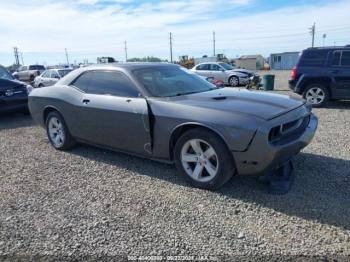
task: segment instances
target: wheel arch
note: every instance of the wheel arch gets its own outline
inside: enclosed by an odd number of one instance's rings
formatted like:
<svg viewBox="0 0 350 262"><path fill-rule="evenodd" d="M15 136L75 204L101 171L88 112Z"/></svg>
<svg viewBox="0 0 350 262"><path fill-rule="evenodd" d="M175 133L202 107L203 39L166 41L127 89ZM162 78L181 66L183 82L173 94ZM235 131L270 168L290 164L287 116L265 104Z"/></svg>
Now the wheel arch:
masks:
<svg viewBox="0 0 350 262"><path fill-rule="evenodd" d="M169 142L169 154L171 162L174 158L174 150L177 140L186 132L193 129L198 128L203 128L209 130L209 131L214 133L224 142L228 149L229 149L226 139L214 128L208 125L202 123L194 122L186 122L188 123L183 123L177 126L172 130Z"/></svg>
<svg viewBox="0 0 350 262"><path fill-rule="evenodd" d="M45 125L47 117L49 113L54 111L58 112L63 118L63 116L59 109L58 109L54 106L48 105L50 106L46 106L43 111L43 122Z"/></svg>
<svg viewBox="0 0 350 262"><path fill-rule="evenodd" d="M332 97L332 89L331 91L332 79L329 77L324 77L310 78L306 77L308 78L303 79L300 85L300 90L302 95L303 94L306 88L311 85L314 84L320 84L324 85L327 89L329 93L330 97Z"/></svg>

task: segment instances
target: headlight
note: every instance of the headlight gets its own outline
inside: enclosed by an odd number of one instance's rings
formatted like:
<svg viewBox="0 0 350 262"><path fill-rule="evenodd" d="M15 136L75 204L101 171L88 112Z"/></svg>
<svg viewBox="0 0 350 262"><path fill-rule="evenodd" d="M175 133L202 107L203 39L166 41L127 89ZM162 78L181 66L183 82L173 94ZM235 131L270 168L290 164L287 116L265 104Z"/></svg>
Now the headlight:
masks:
<svg viewBox="0 0 350 262"><path fill-rule="evenodd" d="M26 86L27 92L27 94L30 94L33 89L34 88L30 85L28 85Z"/></svg>

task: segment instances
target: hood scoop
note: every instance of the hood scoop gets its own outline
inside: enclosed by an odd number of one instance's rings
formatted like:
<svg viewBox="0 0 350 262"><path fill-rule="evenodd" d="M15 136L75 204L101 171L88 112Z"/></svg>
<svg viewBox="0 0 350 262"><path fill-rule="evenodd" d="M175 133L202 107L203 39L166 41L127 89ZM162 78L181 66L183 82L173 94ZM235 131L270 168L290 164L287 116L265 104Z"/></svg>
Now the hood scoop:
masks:
<svg viewBox="0 0 350 262"><path fill-rule="evenodd" d="M211 99L218 100L224 100L228 98L225 96L216 96L218 97L214 97Z"/></svg>

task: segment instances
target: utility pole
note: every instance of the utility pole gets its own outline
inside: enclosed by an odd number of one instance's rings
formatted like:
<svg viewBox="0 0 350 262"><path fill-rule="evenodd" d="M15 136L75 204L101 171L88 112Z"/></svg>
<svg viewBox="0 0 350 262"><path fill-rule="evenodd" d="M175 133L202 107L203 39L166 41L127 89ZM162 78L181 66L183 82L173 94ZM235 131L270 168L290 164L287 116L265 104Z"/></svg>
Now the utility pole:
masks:
<svg viewBox="0 0 350 262"><path fill-rule="evenodd" d="M18 66L19 66L19 62L18 49L17 47L14 47L15 64Z"/></svg>
<svg viewBox="0 0 350 262"><path fill-rule="evenodd" d="M67 63L68 67L70 65L69 62L68 54L67 49L66 47L65 50L65 51Z"/></svg>
<svg viewBox="0 0 350 262"><path fill-rule="evenodd" d="M128 60L127 47L127 43L128 42L124 41L125 51L125 62L129 61Z"/></svg>
<svg viewBox="0 0 350 262"><path fill-rule="evenodd" d="M170 60L172 64L173 62L173 47L172 38L172 34L170 31L170 39L169 37L170 43Z"/></svg>
<svg viewBox="0 0 350 262"><path fill-rule="evenodd" d="M312 36L312 47L314 47L314 45L315 35L316 29L315 22L312 27L310 29L310 33Z"/></svg>
<svg viewBox="0 0 350 262"><path fill-rule="evenodd" d="M215 32L214 30L213 33L213 55L215 58L216 54L216 47L215 44L216 46Z"/></svg>

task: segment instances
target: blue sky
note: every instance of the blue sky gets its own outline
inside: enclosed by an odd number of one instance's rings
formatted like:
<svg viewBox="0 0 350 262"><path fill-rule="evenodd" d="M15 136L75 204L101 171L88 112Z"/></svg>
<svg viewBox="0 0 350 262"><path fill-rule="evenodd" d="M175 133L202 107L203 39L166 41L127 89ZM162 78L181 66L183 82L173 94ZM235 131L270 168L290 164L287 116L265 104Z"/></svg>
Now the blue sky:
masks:
<svg viewBox="0 0 350 262"><path fill-rule="evenodd" d="M285 51L299 51L310 46L311 38L308 29L316 21L316 45L322 46L323 42L322 34L327 34L325 41L326 45L341 45L350 44L350 21L349 16L350 0L308 0L281 1L245 0L178 0L168 1L150 0L146 1L126 0L30 0L11 0L0 5L0 64L7 65L14 63L13 47L17 46L23 55L24 64L35 63L56 64L65 62L64 48L68 49L70 62L83 62L85 58L94 63L97 56L112 56L121 61L125 59L124 50L124 40L128 43L128 57L158 56L165 59L169 59L169 32L173 33L173 49L175 58L181 55L197 56L212 55L212 33L215 29L217 53L224 53L231 58L239 55L260 53L266 56L271 53Z"/></svg>

